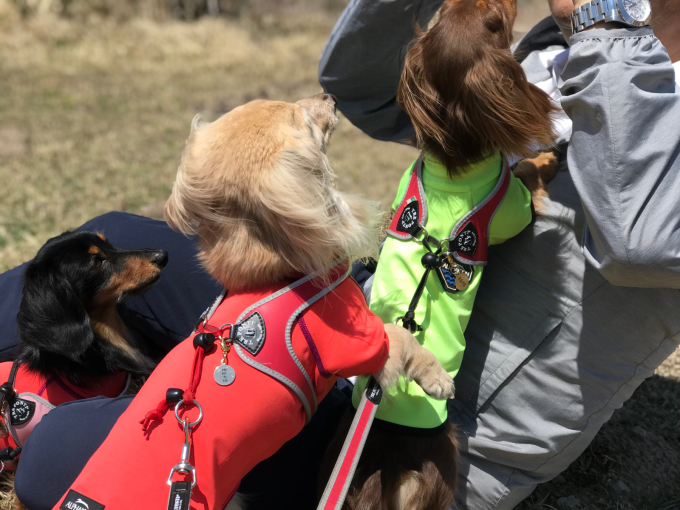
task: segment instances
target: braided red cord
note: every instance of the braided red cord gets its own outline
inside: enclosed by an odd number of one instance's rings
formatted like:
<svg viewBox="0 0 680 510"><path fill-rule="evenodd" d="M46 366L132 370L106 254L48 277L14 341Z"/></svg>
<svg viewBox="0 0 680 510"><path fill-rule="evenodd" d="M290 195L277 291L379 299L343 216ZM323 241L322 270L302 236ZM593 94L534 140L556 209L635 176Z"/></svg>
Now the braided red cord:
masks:
<svg viewBox="0 0 680 510"><path fill-rule="evenodd" d="M187 406L193 405L195 392L200 381L202 372L202 365L206 355L205 349L198 347L195 350L195 354L192 366L190 383L188 389L183 392L183 404ZM148 412L143 419L139 422L142 426L143 431L147 431L152 422L163 417L170 407L165 399L160 401L156 408Z"/></svg>
<svg viewBox="0 0 680 510"><path fill-rule="evenodd" d="M142 426L143 431L147 431L148 428L152 422L156 420L161 418L169 408L168 402L164 399L160 401L157 407L146 414L144 418L139 422Z"/></svg>
<svg viewBox="0 0 680 510"><path fill-rule="evenodd" d="M194 401L194 396L202 374L202 366L206 353L202 348L197 348L196 351L192 369L192 373L189 388L185 390L183 400L185 405L192 405Z"/></svg>

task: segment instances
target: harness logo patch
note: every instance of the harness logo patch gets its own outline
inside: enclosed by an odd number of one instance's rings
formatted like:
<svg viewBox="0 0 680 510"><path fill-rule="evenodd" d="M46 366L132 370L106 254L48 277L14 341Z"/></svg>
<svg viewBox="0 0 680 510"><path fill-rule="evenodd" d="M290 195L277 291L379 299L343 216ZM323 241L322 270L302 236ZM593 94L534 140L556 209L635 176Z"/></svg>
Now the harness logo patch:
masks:
<svg viewBox="0 0 680 510"><path fill-rule="evenodd" d="M447 257L436 271L441 284L443 288L446 292L454 294L458 292L466 290L473 278L474 274L474 266L463 264L459 264L450 257Z"/></svg>
<svg viewBox="0 0 680 510"><path fill-rule="evenodd" d="M237 325L235 342L237 342L245 349L253 355L257 355L263 346L266 336L266 329L264 321L262 317L257 311L249 316Z"/></svg>
<svg viewBox="0 0 680 510"><path fill-rule="evenodd" d="M104 510L105 506L73 490L70 489L59 510Z"/></svg>
<svg viewBox="0 0 680 510"><path fill-rule="evenodd" d="M454 243L454 249L459 252L469 257L473 257L476 252L478 244L478 233L474 223L469 222L461 232L456 237Z"/></svg>
<svg viewBox="0 0 680 510"><path fill-rule="evenodd" d="M419 226L419 210L418 203L415 197L411 197L402 212L396 227L396 230L402 232L410 234Z"/></svg>
<svg viewBox="0 0 680 510"><path fill-rule="evenodd" d="M16 426L21 425L29 421L35 413L36 404L32 401L17 398L11 403L9 412L11 425Z"/></svg>

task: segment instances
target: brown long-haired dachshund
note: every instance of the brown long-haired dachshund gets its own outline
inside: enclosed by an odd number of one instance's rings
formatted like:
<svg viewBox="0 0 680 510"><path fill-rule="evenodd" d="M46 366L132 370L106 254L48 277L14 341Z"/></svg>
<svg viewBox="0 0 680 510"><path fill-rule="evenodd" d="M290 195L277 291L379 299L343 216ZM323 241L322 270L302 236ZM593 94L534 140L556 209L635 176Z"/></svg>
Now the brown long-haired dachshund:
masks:
<svg viewBox="0 0 680 510"><path fill-rule="evenodd" d="M400 106L409 114L414 126L419 147L437 157L446 167L451 176L456 175L459 170L479 161L489 154L500 150L506 156L521 159L534 153L538 144L550 145L554 139L550 115L557 109L546 94L528 81L524 72L509 50L516 13L516 0L448 0L441 9L439 21L426 33L421 32L407 53L397 96Z"/></svg>
<svg viewBox="0 0 680 510"><path fill-rule="evenodd" d="M428 31L417 30L417 37L407 53L397 95L398 102L412 120L419 148L444 166L450 179L464 180L466 170L500 152L510 159L526 158L542 145L551 145L554 138L551 117L556 108L546 94L530 83L509 50L516 11L516 0L450 0L442 7L438 22ZM435 429L410 429L380 421L372 429L344 507L355 509L445 510L453 503L457 476L456 459L458 447L454 427L449 422ZM556 169L556 161L553 155L543 155L534 160L521 162L515 171L532 193L534 204L545 194L544 184L552 178ZM337 439L329 448L327 459L335 459L342 442ZM352 417L347 415L336 438L343 438ZM328 464L321 471L329 471L332 465Z"/></svg>

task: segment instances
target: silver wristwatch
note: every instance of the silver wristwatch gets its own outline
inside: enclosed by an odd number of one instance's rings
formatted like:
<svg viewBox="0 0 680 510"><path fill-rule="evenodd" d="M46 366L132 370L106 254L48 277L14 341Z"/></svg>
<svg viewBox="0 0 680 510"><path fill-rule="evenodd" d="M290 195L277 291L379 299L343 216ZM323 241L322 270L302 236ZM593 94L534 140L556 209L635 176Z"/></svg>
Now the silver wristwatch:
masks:
<svg viewBox="0 0 680 510"><path fill-rule="evenodd" d="M651 7L650 0L592 0L592 1L577 8L573 12L571 16L572 30L574 34L579 32L599 22L616 22L631 26L643 26L648 25L651 17Z"/></svg>

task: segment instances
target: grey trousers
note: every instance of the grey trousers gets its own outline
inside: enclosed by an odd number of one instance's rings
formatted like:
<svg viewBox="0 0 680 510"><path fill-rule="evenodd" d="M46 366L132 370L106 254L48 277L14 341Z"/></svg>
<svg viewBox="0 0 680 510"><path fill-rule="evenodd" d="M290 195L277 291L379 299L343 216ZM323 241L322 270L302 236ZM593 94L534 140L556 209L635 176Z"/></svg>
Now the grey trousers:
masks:
<svg viewBox="0 0 680 510"><path fill-rule="evenodd" d="M461 446L459 491L454 508L476 510L511 509L531 493L537 484L550 480L569 466L586 448L600 428L644 380L675 350L680 342L680 290L614 287L586 262L578 245L585 221L582 207L565 163L550 187L550 199L546 201L547 211L519 236L491 249L489 260L466 334L467 344L462 367L456 379L456 398L450 402L449 419L459 426Z"/></svg>

